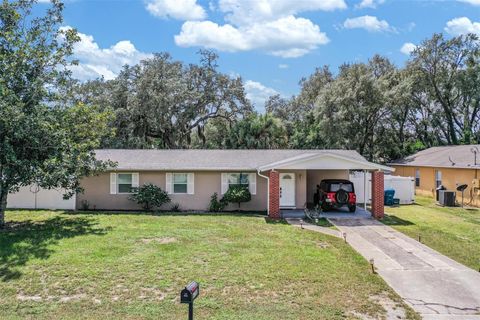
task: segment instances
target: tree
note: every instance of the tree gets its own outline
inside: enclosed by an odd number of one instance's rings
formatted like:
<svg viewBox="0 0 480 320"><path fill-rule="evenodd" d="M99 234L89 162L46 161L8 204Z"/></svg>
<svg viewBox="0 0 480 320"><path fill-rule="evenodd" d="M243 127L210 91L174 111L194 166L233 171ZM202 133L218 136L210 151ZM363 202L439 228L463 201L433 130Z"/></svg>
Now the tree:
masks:
<svg viewBox="0 0 480 320"><path fill-rule="evenodd" d="M247 187L240 185L231 185L225 194L221 201L225 205L229 203L237 203L240 210L241 203L244 202L249 202L251 199L251 194L249 191L248 187Z"/></svg>
<svg viewBox="0 0 480 320"><path fill-rule="evenodd" d="M116 118L113 124L116 128L116 140L106 142L105 147L139 148L189 148L192 144L192 134L198 134L200 145L206 145L204 130L210 120L223 119L227 124L252 112L252 107L246 98L242 80L220 73L217 64L218 57L214 52L201 50L199 64L186 65L178 61L173 61L168 53L159 53L135 66L126 66L116 79L105 82L101 79L84 84L73 85L71 95L73 100L104 105L115 110Z"/></svg>
<svg viewBox="0 0 480 320"><path fill-rule="evenodd" d="M263 115L259 115L255 113L250 115L249 116L233 125L226 139L225 147L235 149L277 149L287 147L288 139L287 132L281 120L272 116L271 114L267 113Z"/></svg>
<svg viewBox="0 0 480 320"><path fill-rule="evenodd" d="M470 144L475 135L474 130L478 130L480 106L480 45L478 36L471 34L447 39L441 34L434 34L432 38L425 41L412 53L412 60L409 65L410 72L415 73L415 90L411 93L419 105L430 114L431 126L438 128L441 139L438 143L457 144L461 143Z"/></svg>
<svg viewBox="0 0 480 320"><path fill-rule="evenodd" d="M169 203L171 200L167 193L157 186L150 183L151 184L145 184L138 188L135 193L131 195L129 199L133 201L142 206L143 209L149 211L154 208L160 207L164 204Z"/></svg>
<svg viewBox="0 0 480 320"><path fill-rule="evenodd" d="M19 187L35 183L45 188L62 187L70 191L65 196L81 191L79 180L82 176L93 174L113 164L96 161L93 149L99 146L100 140L111 131L107 124L110 119L108 111L101 112L96 108L80 104L72 106L64 105L59 96L60 89L67 81L70 74L68 57L72 52L73 44L79 39L74 29L61 29L63 5L60 1L54 0L44 16L32 16L31 12L34 0L4 1L0 4L0 227L4 227L8 193L17 191Z"/></svg>

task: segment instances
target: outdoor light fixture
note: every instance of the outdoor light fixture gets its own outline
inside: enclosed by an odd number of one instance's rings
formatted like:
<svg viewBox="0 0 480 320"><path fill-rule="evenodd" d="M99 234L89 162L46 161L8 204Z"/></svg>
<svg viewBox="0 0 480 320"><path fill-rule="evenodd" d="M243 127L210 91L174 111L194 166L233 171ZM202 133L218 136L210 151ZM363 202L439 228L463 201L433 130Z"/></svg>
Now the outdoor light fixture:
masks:
<svg viewBox="0 0 480 320"><path fill-rule="evenodd" d="M369 261L371 266L371 270L374 275L376 273L374 264L374 260L372 257Z"/></svg>
<svg viewBox="0 0 480 320"><path fill-rule="evenodd" d="M343 232L343 235L342 233L345 243L347 242L347 233Z"/></svg>

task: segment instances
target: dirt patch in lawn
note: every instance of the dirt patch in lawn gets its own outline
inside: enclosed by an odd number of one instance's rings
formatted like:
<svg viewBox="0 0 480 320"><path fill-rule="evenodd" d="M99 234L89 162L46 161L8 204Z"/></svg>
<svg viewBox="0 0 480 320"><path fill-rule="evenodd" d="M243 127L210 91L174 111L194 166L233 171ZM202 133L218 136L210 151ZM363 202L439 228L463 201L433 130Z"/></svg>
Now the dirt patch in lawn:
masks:
<svg viewBox="0 0 480 320"><path fill-rule="evenodd" d="M143 243L147 244L151 243L166 244L173 243L177 242L177 239L173 237L165 237L163 238L144 238L140 240Z"/></svg>
<svg viewBox="0 0 480 320"><path fill-rule="evenodd" d="M400 303L395 301L385 293L383 294L375 295L370 297L369 300L373 303L377 303L381 305L386 311L385 319L389 320L392 319L408 319L407 315L407 311ZM383 319L376 316L369 315L367 314L362 314L361 312L357 312L353 311L352 315L366 320L370 320Z"/></svg>

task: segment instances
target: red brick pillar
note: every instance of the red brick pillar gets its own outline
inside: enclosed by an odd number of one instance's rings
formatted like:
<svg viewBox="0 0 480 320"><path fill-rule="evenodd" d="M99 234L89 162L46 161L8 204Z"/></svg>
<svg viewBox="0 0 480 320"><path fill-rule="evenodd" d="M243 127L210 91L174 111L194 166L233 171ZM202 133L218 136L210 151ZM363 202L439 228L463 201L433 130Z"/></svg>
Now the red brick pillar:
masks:
<svg viewBox="0 0 480 320"><path fill-rule="evenodd" d="M279 219L280 217L280 194L279 189L280 191L279 180L279 173L276 171L271 170L269 174L269 196L268 211L269 217L275 219Z"/></svg>
<svg viewBox="0 0 480 320"><path fill-rule="evenodd" d="M371 195L372 199L371 204L371 210L372 216L376 219L382 219L384 216L384 173L381 171L372 172L372 190Z"/></svg>

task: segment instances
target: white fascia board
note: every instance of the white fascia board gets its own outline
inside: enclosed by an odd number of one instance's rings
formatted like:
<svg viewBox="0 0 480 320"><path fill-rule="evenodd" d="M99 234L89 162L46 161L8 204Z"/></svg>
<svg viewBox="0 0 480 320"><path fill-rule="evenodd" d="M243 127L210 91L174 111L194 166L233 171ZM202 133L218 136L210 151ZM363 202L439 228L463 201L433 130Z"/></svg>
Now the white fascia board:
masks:
<svg viewBox="0 0 480 320"><path fill-rule="evenodd" d="M393 172L396 170L393 168L366 161L362 161L346 157L331 153L326 153L324 154L316 154L312 155L310 154L299 157L295 157L280 161L276 162L264 166L258 167L259 171L265 171L275 169L319 169L317 170L326 169L363 170L380 170L388 172ZM327 157L334 158L334 159L345 162L344 166L339 165L337 166L338 163L333 163L330 165L316 168L314 167L308 167L307 163L311 160L325 158Z"/></svg>

